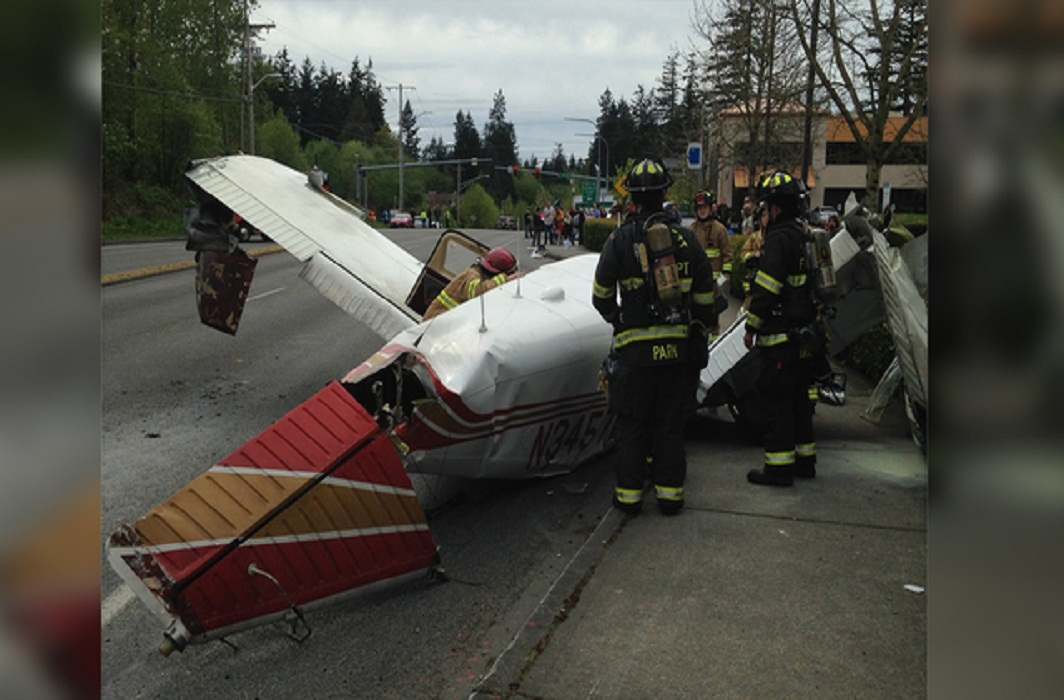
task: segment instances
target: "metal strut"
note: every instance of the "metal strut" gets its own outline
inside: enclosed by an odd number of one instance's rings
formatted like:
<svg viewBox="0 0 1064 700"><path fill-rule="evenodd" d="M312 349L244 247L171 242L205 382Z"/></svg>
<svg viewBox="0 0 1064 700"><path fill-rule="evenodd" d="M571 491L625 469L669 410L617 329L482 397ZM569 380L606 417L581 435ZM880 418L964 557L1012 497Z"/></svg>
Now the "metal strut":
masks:
<svg viewBox="0 0 1064 700"><path fill-rule="evenodd" d="M293 604L287 592L277 579L268 572L258 567L255 563L251 563L247 570L248 574L260 576L272 582L278 589L284 597L289 607L290 614L285 616L284 621L288 623L289 629L285 630L285 635L300 645L308 639L312 631L301 610ZM300 633L299 628L300 623L306 633Z"/></svg>

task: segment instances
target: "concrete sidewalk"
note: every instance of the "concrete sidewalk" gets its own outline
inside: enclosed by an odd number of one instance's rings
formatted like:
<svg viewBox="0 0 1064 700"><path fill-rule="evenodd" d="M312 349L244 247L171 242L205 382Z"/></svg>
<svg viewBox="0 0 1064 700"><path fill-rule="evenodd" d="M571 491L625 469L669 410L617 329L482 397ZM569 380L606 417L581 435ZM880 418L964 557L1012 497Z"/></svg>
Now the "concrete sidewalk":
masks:
<svg viewBox="0 0 1064 700"><path fill-rule="evenodd" d="M642 514L630 520L611 510L568 571L481 683L473 696L654 698L751 697L917 697L926 693L926 595L905 590L905 584L926 584L926 465L908 437L900 411L894 410L878 428L858 419L870 389L852 377L848 406L817 408L818 477L783 490L747 484L744 472L761 461L761 448L742 443L728 421L701 421L688 432L687 510L674 519L659 515L649 494Z"/></svg>

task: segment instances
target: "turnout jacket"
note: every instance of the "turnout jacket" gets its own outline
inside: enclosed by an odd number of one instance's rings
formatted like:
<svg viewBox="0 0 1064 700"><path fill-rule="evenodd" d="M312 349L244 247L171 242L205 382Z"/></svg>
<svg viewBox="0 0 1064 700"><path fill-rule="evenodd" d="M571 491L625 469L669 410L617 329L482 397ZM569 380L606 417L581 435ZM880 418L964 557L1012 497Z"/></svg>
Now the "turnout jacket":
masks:
<svg viewBox="0 0 1064 700"><path fill-rule="evenodd" d="M729 242L727 230L721 222L713 217L704 221L696 219L691 229L697 241L704 251L711 264L714 274L721 273L730 274L733 268L732 259L732 247Z"/></svg>
<svg viewBox="0 0 1064 700"><path fill-rule="evenodd" d="M506 274L502 272L486 279L487 272L478 265L473 265L455 277L440 293L430 305L423 316L423 320L428 320L469 300L505 283L508 279Z"/></svg>
<svg viewBox="0 0 1064 700"><path fill-rule="evenodd" d="M645 216L638 215L630 218L607 238L595 272L592 293L592 305L614 329L614 348L638 364L656 364L687 360L688 338L696 334L704 350L706 330L716 326L715 285L710 264L691 232L673 224L669 225L682 295L679 318L664 318L655 296L653 281L653 265L643 229ZM649 272L644 272L636 251L639 245L646 247Z"/></svg>
<svg viewBox="0 0 1064 700"><path fill-rule="evenodd" d="M805 230L802 222L793 219L769 224L765 232L763 246L751 288L752 295L746 323L746 330L757 334L757 345L767 347L789 342L788 333L813 322L816 316L813 294L814 279L807 267L805 252Z"/></svg>

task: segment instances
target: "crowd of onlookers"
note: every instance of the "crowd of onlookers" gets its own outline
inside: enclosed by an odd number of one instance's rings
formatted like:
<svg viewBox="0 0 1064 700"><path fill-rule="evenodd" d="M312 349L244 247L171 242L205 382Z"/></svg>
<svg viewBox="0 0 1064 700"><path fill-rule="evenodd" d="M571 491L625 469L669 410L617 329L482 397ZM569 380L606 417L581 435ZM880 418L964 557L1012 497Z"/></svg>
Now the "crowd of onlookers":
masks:
<svg viewBox="0 0 1064 700"><path fill-rule="evenodd" d="M548 244L569 247L577 245L582 241L584 227L588 218L602 218L611 215L611 210L597 206L586 209L576 206L566 209L558 200L552 204L548 203L541 209L524 211L522 218L525 238L532 240L537 252L542 253Z"/></svg>

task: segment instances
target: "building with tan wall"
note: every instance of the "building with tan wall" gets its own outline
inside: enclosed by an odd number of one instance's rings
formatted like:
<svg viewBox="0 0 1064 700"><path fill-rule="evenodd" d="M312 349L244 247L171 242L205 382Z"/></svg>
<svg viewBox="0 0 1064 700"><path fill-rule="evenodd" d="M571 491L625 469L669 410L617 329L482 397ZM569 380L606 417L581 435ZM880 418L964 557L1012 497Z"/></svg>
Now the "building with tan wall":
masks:
<svg viewBox="0 0 1064 700"><path fill-rule="evenodd" d="M812 126L813 153L807 185L810 190L812 206L840 206L852 190L860 198L864 192L867 168L865 159L843 117L821 112L814 114ZM928 177L928 124L926 115L918 118L881 172L880 187L890 186L892 201L900 212L926 212ZM718 160L717 194L720 201L739 208L751 182L748 173L749 130L756 126L761 141L765 124L757 124L749 112L733 109L722 113L716 132ZM804 109L795 103L773 113L768 152L754 154L754 183L763 170L781 169L800 177L803 145ZM893 139L906 119L901 115L891 115L886 126L886 139ZM760 160L768 160L767 168L761 168Z"/></svg>

